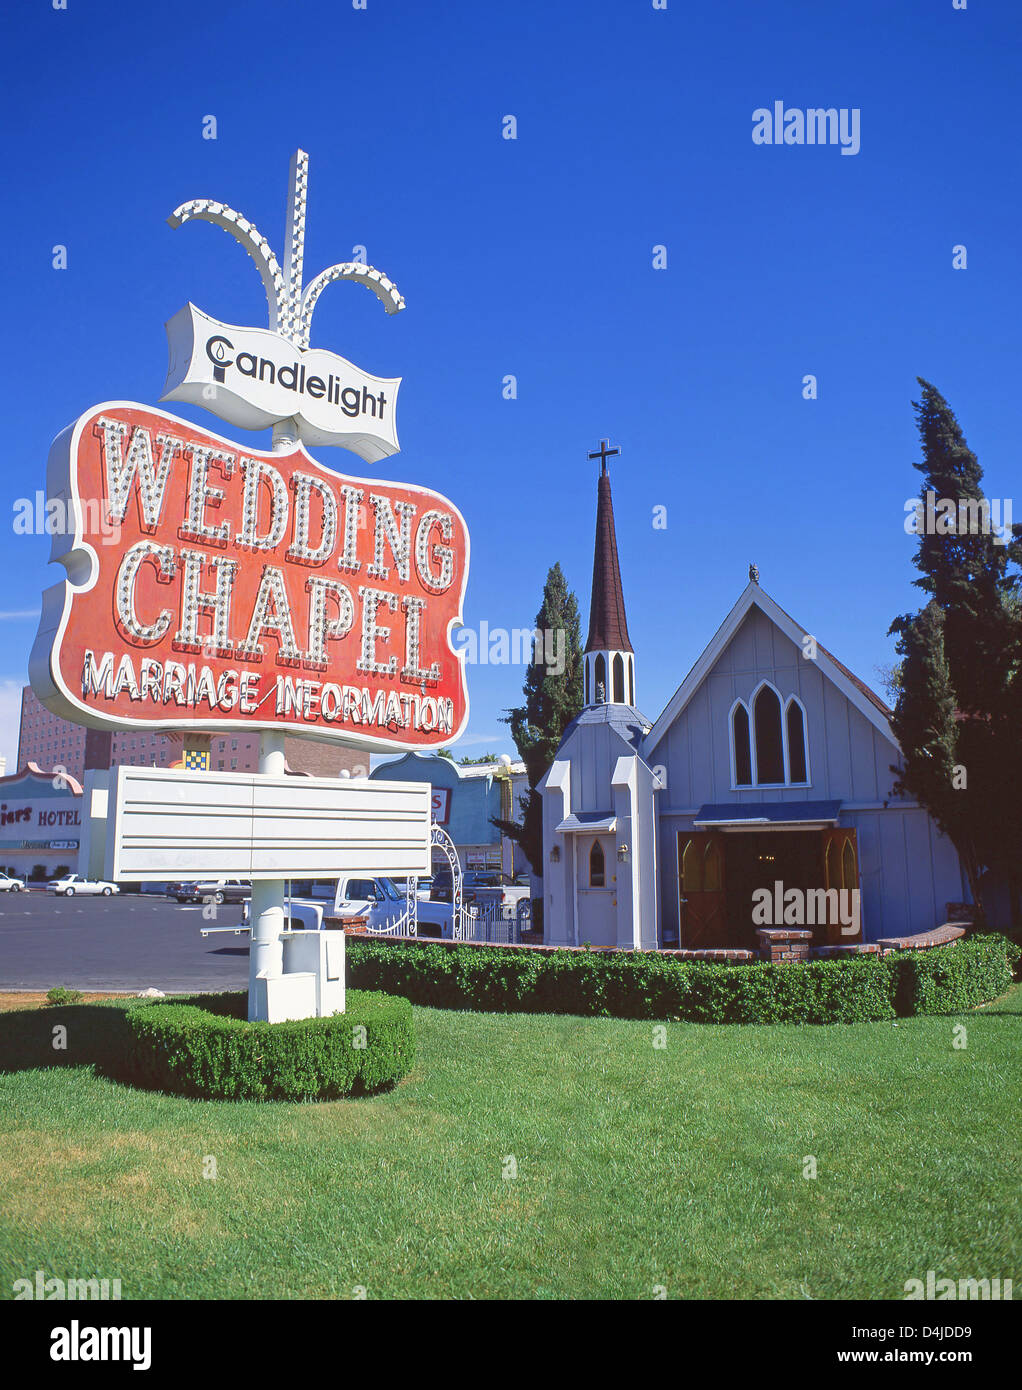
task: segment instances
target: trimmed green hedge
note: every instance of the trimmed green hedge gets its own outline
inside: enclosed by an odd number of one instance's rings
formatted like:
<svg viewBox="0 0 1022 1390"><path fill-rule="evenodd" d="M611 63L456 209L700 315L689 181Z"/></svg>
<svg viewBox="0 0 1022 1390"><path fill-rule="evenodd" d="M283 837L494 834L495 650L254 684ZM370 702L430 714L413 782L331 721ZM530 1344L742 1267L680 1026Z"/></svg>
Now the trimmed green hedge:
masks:
<svg viewBox="0 0 1022 1390"><path fill-rule="evenodd" d="M842 961L814 961L806 964L724 963L680 960L654 952L546 951L468 945L456 946L348 938L347 953L348 978L362 988L395 990L418 1004L467 1010L516 1011L661 1020L674 1019L711 1023L854 1022L895 1017L896 972L891 958L861 956Z"/></svg>
<svg viewBox="0 0 1022 1390"><path fill-rule="evenodd" d="M926 951L777 964L686 961L653 952L553 951L348 938L347 952L348 979L362 988L395 991L421 1005L467 1010L514 1011L719 1023L846 1023L894 1018L898 1013L957 1012L987 1001L1008 990L1016 947L1000 936L976 936L968 940Z"/></svg>
<svg viewBox="0 0 1022 1390"><path fill-rule="evenodd" d="M978 933L951 946L906 953L897 957L899 968L898 1009L903 1014L943 1014L961 1012L1000 996L1012 983L1013 970L1022 955L1022 950L1012 941L998 934Z"/></svg>
<svg viewBox="0 0 1022 1390"><path fill-rule="evenodd" d="M191 1000L139 1001L127 1010L126 1020L131 1039L128 1061L129 1076L135 1083L177 1094L214 1099L297 1101L334 1098L376 1090L406 1074L414 1062L414 1034L409 1000L348 989L345 1012L331 1017L274 1023L247 1021L245 993L197 997Z"/></svg>

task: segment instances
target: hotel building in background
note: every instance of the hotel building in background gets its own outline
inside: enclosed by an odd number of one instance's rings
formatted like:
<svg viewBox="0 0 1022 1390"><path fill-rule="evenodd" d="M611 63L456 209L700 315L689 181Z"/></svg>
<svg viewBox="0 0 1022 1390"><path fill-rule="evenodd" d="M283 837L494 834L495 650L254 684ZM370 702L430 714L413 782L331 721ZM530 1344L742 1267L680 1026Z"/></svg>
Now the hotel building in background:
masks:
<svg viewBox="0 0 1022 1390"><path fill-rule="evenodd" d="M47 774L62 766L70 777L81 783L86 765L87 729L51 713L39 702L30 686L23 689L16 772L24 769L31 761ZM182 736L173 737L160 733L138 730L112 733L110 743L109 767L122 765L169 767L182 758ZM344 769L352 773L359 765L368 769L369 757L333 743L288 737L285 744L287 761L292 772L323 776L338 776ZM210 745L210 771L258 771L259 736L255 733L213 734Z"/></svg>

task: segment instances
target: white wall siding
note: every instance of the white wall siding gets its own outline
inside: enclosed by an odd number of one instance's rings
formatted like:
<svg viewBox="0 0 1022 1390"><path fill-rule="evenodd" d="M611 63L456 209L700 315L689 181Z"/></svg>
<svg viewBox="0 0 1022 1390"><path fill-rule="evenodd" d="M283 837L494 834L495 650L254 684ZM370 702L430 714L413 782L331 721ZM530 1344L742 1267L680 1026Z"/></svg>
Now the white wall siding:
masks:
<svg viewBox="0 0 1022 1390"><path fill-rule="evenodd" d="M866 940L925 932L946 920L946 903L963 900L964 888L957 853L922 808L904 809L891 807L886 810L843 814L842 823L856 827L860 861L864 936Z"/></svg>
<svg viewBox="0 0 1022 1390"><path fill-rule="evenodd" d="M688 809L709 801L806 800L834 799L855 802L877 802L889 797L893 778L888 767L897 760L897 751L867 719L765 615L753 609L651 758L668 768L667 804L674 810ZM810 786L731 789L729 714L736 698L747 701L763 679L770 680L784 700L795 694L806 708Z"/></svg>

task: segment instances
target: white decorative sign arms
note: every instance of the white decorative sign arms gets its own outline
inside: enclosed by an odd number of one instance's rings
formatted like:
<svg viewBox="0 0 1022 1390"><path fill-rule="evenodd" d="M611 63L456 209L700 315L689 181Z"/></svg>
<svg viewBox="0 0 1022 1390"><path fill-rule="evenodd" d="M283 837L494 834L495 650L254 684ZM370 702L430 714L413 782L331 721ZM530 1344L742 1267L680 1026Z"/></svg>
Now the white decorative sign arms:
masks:
<svg viewBox="0 0 1022 1390"><path fill-rule="evenodd" d="M334 280L351 280L373 290L390 315L406 307L395 285L375 268L354 261L331 266L302 287L308 166L308 155L299 149L291 160L285 258L283 270L266 240L249 221L225 204L201 198L180 205L168 220L172 228L197 217L214 223L233 235L256 262L270 307L268 330L223 325L189 304L167 323L170 359L162 400L184 400L204 407L231 423L252 430L291 419L296 436L304 442L345 446L368 461L377 461L398 451L395 410L399 379L381 379L364 373L343 358L322 350L308 351L312 312L323 289Z"/></svg>

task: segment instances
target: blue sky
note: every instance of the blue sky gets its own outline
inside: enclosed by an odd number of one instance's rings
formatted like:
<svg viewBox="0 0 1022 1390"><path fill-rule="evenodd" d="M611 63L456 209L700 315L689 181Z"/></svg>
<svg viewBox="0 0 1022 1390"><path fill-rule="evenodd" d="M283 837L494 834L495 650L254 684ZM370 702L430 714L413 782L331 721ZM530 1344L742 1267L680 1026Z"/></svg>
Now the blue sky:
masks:
<svg viewBox="0 0 1022 1390"><path fill-rule="evenodd" d="M66 12L38 0L7 10L0 99L8 211L2 227L6 289L5 414L1 509L44 486L48 444L71 419L106 398L157 403L167 366L163 325L188 299L227 323L265 325L265 302L256 271L231 238L202 222L171 231L164 218L181 200L208 195L241 209L280 250L289 155L299 144L311 155L306 275L365 247L408 300L395 318L357 286L331 286L318 304L312 340L383 376L403 376L398 422L403 451L373 470L345 450L312 450L327 466L432 485L460 505L474 539L465 621L511 628L532 623L548 566L559 559L587 617L597 474L585 455L605 435L624 450L611 472L640 708L655 719L745 585L750 560L773 597L865 680L891 658L890 618L918 603L903 504L916 491L915 376L930 378L950 400L985 471L988 496L1012 496L1021 438L1018 81L1022 10L1009 0L953 8L950 0L667 1L588 0L584 3L368 0L366 11L331 3L69 0ZM15 760L18 705L42 589L56 580L47 538L9 533L0 553L0 752ZM754 145L752 112L774 104L860 109L861 149ZM514 751L500 712L520 697L523 667L477 666L468 670L472 715L463 751ZM249 444L266 443L195 408L175 411ZM68 246L68 269L52 269L53 245ZM818 377L818 400L802 399L804 374ZM967 246L968 270L952 270L954 245ZM501 399L506 373L518 378L518 400ZM217 116L217 140L202 139L203 117ZM518 121L517 141L501 138L506 114ZM652 268L655 245L667 246L667 269ZM667 529L652 528L654 507L667 507Z"/></svg>

